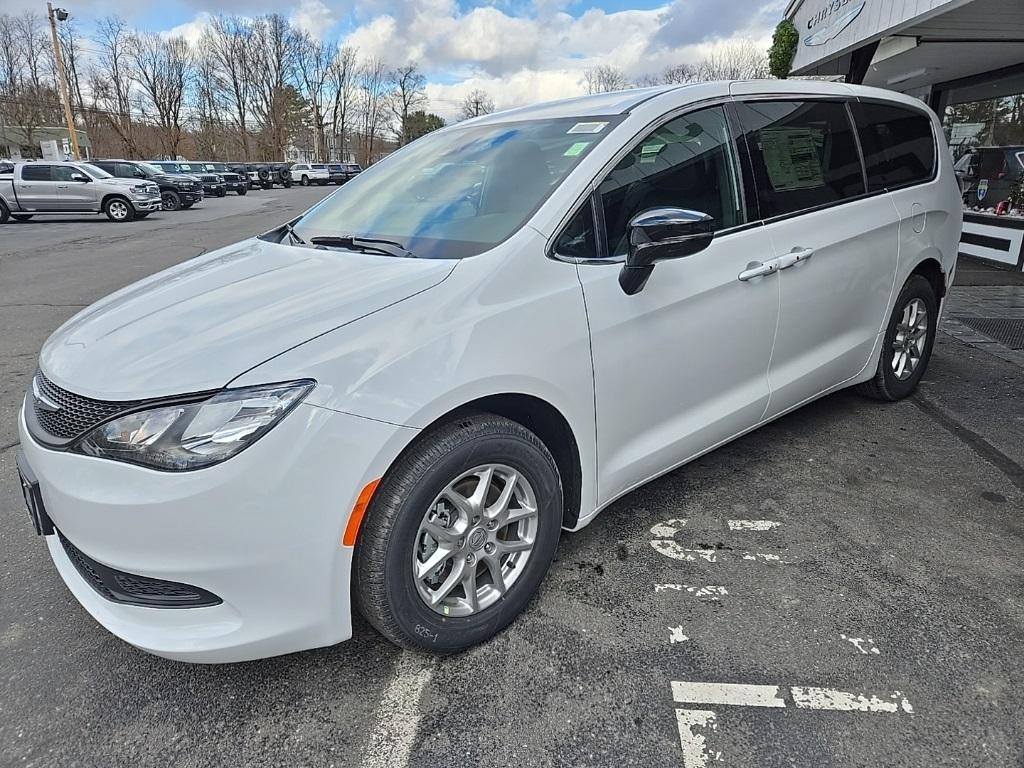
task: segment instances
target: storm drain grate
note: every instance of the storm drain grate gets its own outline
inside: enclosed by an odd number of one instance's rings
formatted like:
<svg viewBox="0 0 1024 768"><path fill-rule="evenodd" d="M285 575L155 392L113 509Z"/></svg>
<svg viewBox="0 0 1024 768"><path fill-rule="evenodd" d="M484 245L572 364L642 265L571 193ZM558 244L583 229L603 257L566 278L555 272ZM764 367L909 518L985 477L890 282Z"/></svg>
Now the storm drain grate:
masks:
<svg viewBox="0 0 1024 768"><path fill-rule="evenodd" d="M1024 319L1008 319L959 317L961 322L1013 350L1024 350Z"/></svg>

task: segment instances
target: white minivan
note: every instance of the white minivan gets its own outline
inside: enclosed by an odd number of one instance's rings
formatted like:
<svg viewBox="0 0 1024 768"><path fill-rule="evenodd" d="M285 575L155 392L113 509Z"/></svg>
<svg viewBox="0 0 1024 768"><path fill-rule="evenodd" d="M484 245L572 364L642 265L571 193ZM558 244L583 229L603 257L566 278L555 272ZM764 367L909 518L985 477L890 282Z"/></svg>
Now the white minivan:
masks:
<svg viewBox="0 0 1024 768"><path fill-rule="evenodd" d="M474 119L431 133L385 158L301 216L261 236L203 255L128 287L76 315L46 341L20 417L19 469L32 518L69 590L104 627L135 646L174 659L209 662L244 660L332 644L350 637L354 607L393 643L444 654L487 640L523 610L547 573L562 530L576 531L628 491L820 396L850 385L885 401L913 392L928 364L942 303L953 278L961 221L960 195L938 121L923 103L891 92L831 83L762 80L637 89L542 104Z"/></svg>

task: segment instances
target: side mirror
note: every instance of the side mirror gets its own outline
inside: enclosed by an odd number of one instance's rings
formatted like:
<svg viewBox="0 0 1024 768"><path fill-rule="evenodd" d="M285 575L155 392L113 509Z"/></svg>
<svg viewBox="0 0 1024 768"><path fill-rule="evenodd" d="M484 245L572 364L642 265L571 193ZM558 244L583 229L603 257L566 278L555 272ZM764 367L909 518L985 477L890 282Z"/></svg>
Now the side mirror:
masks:
<svg viewBox="0 0 1024 768"><path fill-rule="evenodd" d="M70 177L72 181L86 183L90 182L90 178L86 175L82 173L72 173Z"/></svg>
<svg viewBox="0 0 1024 768"><path fill-rule="evenodd" d="M642 290L657 261L687 257L707 248L714 236L714 219L706 213L678 208L665 207L645 210L634 216L628 224L629 248L625 264L619 275L620 288L628 295L633 295Z"/></svg>

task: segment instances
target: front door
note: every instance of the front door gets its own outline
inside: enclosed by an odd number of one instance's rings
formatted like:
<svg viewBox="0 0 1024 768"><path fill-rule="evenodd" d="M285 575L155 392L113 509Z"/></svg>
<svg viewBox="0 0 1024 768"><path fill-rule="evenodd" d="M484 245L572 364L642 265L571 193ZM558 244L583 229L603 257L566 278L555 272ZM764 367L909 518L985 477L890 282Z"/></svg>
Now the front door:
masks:
<svg viewBox="0 0 1024 768"><path fill-rule="evenodd" d="M769 375L772 394L767 416L772 417L858 374L869 361L892 292L898 253L898 215L890 197L882 191L866 194L864 174L849 112L843 100L755 100L735 105L750 157L757 207L780 268L781 310Z"/></svg>
<svg viewBox="0 0 1024 768"><path fill-rule="evenodd" d="M775 274L748 280L737 279L753 259L771 260L771 246L760 227L745 228L736 156L722 107L710 107L670 120L636 143L600 184L597 192L561 236L577 251L597 248L603 258L578 265L591 331L595 384L600 496L602 503L759 423L770 396L767 375L779 307L779 283ZM638 212L664 205L709 213L715 220L717 234L708 249L686 258L659 263L642 291L629 297L619 288L618 275L627 246L628 222ZM595 202L598 237L588 246L587 219Z"/></svg>
<svg viewBox="0 0 1024 768"><path fill-rule="evenodd" d="M71 166L54 166L54 177L58 182L57 186L61 199L61 210L72 211L96 211L98 207L93 183L74 179L88 178L85 172Z"/></svg>

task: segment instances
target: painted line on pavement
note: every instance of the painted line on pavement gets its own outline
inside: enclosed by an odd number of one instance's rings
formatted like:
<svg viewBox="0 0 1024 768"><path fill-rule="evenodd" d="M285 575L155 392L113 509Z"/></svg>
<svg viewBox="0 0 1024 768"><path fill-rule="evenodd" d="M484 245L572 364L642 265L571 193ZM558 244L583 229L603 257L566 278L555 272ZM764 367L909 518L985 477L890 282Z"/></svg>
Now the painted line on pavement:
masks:
<svg viewBox="0 0 1024 768"><path fill-rule="evenodd" d="M684 704L744 706L779 708L788 706L781 695L782 686L678 681L672 681L673 701ZM861 693L830 688L793 686L789 689L795 708L836 711L883 712L894 713L901 711L911 715L914 709L901 691L881 693Z"/></svg>
<svg viewBox="0 0 1024 768"><path fill-rule="evenodd" d="M716 731L718 727L716 713L708 710L699 710L677 709L676 713L681 747L683 754L683 768L707 768L710 760L721 761L721 752L709 752L705 731Z"/></svg>
<svg viewBox="0 0 1024 768"><path fill-rule="evenodd" d="M365 750L361 764L365 768L400 768L407 765L415 739L420 717L419 703L423 692L432 677L433 666L430 660L408 651L403 651L396 664L395 673L384 693L376 712L375 721L376 725Z"/></svg>
<svg viewBox="0 0 1024 768"><path fill-rule="evenodd" d="M737 531L743 530L766 531L779 527L780 523L775 521L767 520L728 520L727 523L730 530Z"/></svg>
<svg viewBox="0 0 1024 768"><path fill-rule="evenodd" d="M674 702L688 704L766 707L778 708L785 707L785 702L781 697L780 686L697 682L671 681Z"/></svg>
<svg viewBox="0 0 1024 768"><path fill-rule="evenodd" d="M880 712L895 713L901 710L908 714L913 714L913 709L906 697L899 691L877 695L856 693L828 688L804 687L791 687L791 692L794 703L798 708L838 711Z"/></svg>

